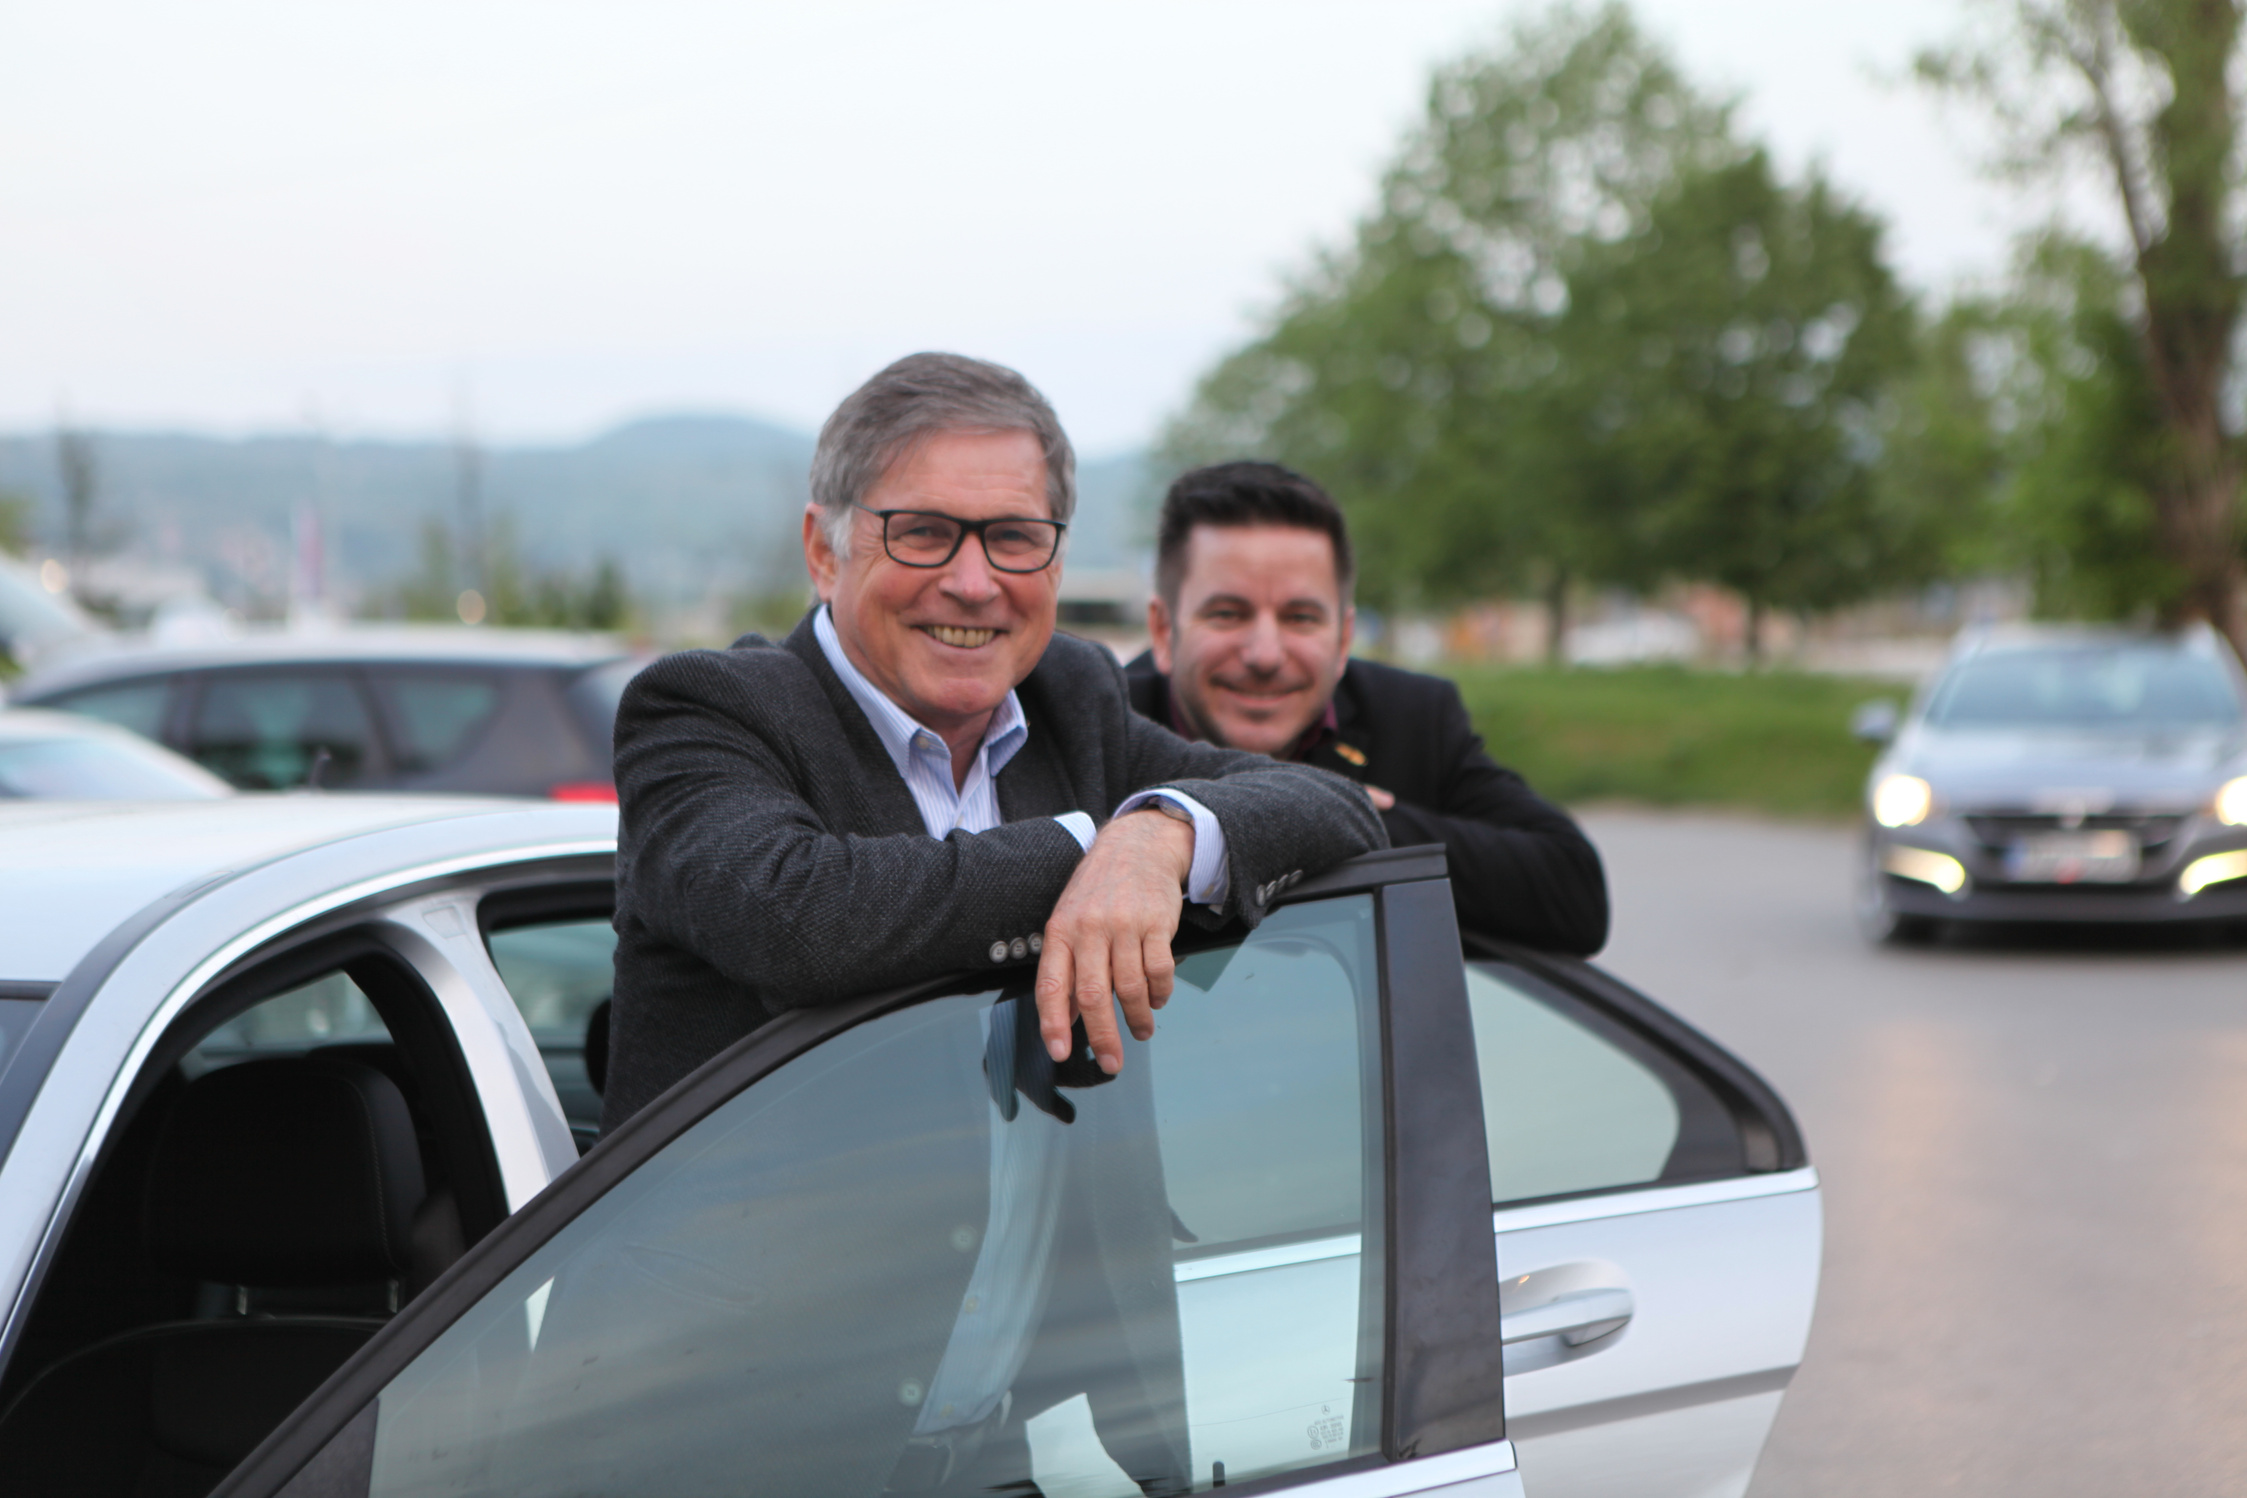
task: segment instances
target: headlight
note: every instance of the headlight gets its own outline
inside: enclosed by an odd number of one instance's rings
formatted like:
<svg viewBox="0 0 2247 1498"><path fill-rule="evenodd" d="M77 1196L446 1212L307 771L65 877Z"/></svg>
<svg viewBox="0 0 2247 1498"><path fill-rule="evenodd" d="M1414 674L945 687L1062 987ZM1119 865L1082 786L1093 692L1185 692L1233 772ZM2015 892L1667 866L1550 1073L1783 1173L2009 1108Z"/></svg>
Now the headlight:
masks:
<svg viewBox="0 0 2247 1498"><path fill-rule="evenodd" d="M2231 780L2218 789L2212 805L2218 821L2231 825L2247 825L2247 776L2242 776Z"/></svg>
<svg viewBox="0 0 2247 1498"><path fill-rule="evenodd" d="M1875 787L1872 796L1872 810L1875 820L1884 826L1892 828L1916 825L1925 819L1932 807L1932 789L1928 782L1916 776L1893 774L1882 778Z"/></svg>

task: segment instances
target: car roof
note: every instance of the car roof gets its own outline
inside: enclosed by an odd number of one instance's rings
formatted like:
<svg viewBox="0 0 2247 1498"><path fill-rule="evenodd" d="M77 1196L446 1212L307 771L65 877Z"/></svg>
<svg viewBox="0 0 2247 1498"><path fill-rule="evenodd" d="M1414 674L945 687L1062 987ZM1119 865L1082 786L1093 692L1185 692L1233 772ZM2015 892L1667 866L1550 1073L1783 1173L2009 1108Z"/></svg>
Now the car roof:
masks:
<svg viewBox="0 0 2247 1498"><path fill-rule="evenodd" d="M106 935L162 896L288 857L304 850L423 824L491 817L494 849L531 839L614 839L614 808L546 805L498 798L298 793L250 794L221 800L150 803L27 801L0 803L0 981L57 982Z"/></svg>
<svg viewBox="0 0 2247 1498"><path fill-rule="evenodd" d="M2224 654L2220 637L2202 621L2172 631L2106 624L2074 623L2009 622L1972 628L1961 633L1953 648L1953 658L2056 646L2137 646L2219 658Z"/></svg>
<svg viewBox="0 0 2247 1498"><path fill-rule="evenodd" d="M574 632L433 625L388 625L299 632L254 633L223 640L169 646L123 636L87 643L60 655L17 685L12 694L18 699L105 681L213 667L373 662L425 664L583 667L629 657L629 652L615 636Z"/></svg>

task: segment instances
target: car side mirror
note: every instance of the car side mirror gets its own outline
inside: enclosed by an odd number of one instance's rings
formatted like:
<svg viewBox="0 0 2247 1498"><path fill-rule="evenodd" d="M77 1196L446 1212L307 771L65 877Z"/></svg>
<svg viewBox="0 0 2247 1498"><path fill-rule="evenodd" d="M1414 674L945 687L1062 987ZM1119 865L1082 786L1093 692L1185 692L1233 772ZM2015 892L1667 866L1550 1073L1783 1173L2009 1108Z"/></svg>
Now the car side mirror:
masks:
<svg viewBox="0 0 2247 1498"><path fill-rule="evenodd" d="M1862 741L1884 745L1894 739L1898 728L1899 710L1896 703L1889 699L1874 699L1861 704L1853 711L1850 721L1850 729L1853 736Z"/></svg>

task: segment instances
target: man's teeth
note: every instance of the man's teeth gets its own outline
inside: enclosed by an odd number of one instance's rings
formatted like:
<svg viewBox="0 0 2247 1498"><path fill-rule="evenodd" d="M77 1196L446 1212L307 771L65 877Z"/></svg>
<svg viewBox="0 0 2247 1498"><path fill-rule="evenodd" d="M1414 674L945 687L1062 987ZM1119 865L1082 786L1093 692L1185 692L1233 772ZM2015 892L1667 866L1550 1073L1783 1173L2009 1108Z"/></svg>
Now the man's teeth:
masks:
<svg viewBox="0 0 2247 1498"><path fill-rule="evenodd" d="M975 648L989 643L1000 631L989 628L971 628L937 625L925 626L926 631L942 643L959 648Z"/></svg>

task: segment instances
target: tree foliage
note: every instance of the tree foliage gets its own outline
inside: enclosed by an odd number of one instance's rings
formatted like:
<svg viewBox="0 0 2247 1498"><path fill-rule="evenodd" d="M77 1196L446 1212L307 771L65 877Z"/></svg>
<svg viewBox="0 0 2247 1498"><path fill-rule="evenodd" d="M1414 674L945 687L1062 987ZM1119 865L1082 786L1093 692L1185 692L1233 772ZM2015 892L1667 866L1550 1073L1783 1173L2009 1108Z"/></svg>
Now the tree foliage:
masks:
<svg viewBox="0 0 2247 1498"><path fill-rule="evenodd" d="M2243 605L2242 448L2233 387L2242 287L2239 239L2243 211L2234 84L2243 9L2232 0L1985 0L1976 33L1918 64L1928 80L1983 107L1999 131L1998 171L2020 178L2069 180L2088 170L2105 188L2121 233L2104 275L2095 274L2080 250L2063 285L2079 295L2075 308L2045 326L2081 357L2047 392L2074 413L2079 425L2062 429L2027 496L2050 509L2049 534L2082 547L2079 574L2100 579L2089 594L2061 589L2053 597L2113 608L2132 592L2170 618L2205 617L2247 651L2247 605ZM2115 546L2132 547L2130 566L2115 566ZM2031 283L2028 305L2054 284Z"/></svg>
<svg viewBox="0 0 2247 1498"><path fill-rule="evenodd" d="M1798 187L1780 183L1765 153L1754 150L1736 162L1689 173L1657 203L1644 233L1590 252L1577 277L1565 334L1597 396L1590 437L1622 461L1639 532L1652 546L1649 565L1721 583L1748 601L1752 625L1767 608L1822 610L1926 574L1940 564L1943 514L1919 492L1880 482L1894 415L1892 391L1916 359L1914 317L1883 259L1881 224L1813 174Z"/></svg>
<svg viewBox="0 0 2247 1498"><path fill-rule="evenodd" d="M1381 603L1439 602L1536 586L1559 603L1571 578L1646 587L1668 576L1724 581L1760 607L1821 608L1911 575L1936 553L1930 508L1878 481L1892 383L1913 361L1912 312L1883 263L1880 224L1815 177L1791 186L1731 128L1729 105L1698 93L1619 5L1591 13L1560 8L1518 25L1497 47L1439 70L1426 109L1353 239L1290 288L1264 334L1213 369L1167 434L1163 454L1177 465L1258 454L1297 466L1324 482L1350 512L1362 552L1361 586Z"/></svg>
<svg viewBox="0 0 2247 1498"><path fill-rule="evenodd" d="M632 619L632 604L621 569L613 558L601 557L587 576L537 569L523 562L510 516L502 515L489 529L476 553L480 565L463 564L452 529L434 518L423 524L421 568L397 589L390 607L408 620L457 621L475 614L473 621L505 626L608 630L623 629Z"/></svg>
<svg viewBox="0 0 2247 1498"><path fill-rule="evenodd" d="M1725 107L1698 94L1618 5L1587 15L1561 9L1519 24L1499 47L1438 70L1423 120L1383 179L1381 197L1347 250L1327 255L1287 293L1266 334L1213 369L1164 441L1164 456L1178 464L1260 453L1314 473L1350 511L1361 549L1362 587L1380 601L1447 600L1569 576L1623 577L1639 565L1607 454L1588 439L1587 390L1565 336L1572 281L1590 249L1644 233L1657 201L1684 171L1739 159Z"/></svg>

